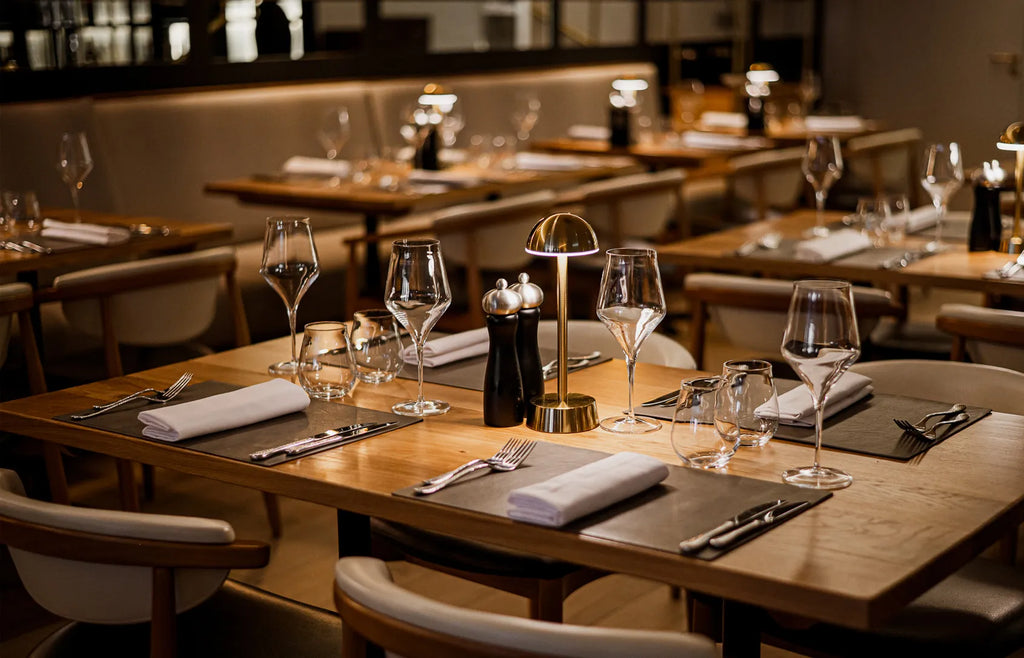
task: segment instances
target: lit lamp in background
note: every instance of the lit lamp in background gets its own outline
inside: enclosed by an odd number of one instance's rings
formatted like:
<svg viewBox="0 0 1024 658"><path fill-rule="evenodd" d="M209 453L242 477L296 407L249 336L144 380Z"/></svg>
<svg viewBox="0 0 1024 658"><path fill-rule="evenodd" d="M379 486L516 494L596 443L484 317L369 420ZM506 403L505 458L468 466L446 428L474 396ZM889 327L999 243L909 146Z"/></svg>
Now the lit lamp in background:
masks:
<svg viewBox="0 0 1024 658"><path fill-rule="evenodd" d="M648 84L645 80L631 76L625 76L612 82L613 91L609 95L610 105L610 144L614 146L627 147L632 143L631 130L631 116L639 104L639 92L648 89Z"/></svg>
<svg viewBox="0 0 1024 658"><path fill-rule="evenodd" d="M1022 196L1022 177L1024 177L1024 133L1024 122L1014 122L1009 125L999 139L997 146L1000 150L1016 151L1015 176L1015 208L1012 232L1007 241L1001 246L1001 250L1005 251L1011 254L1020 254L1024 237L1021 232Z"/></svg>
<svg viewBox="0 0 1024 658"><path fill-rule="evenodd" d="M422 141L417 148L414 158L414 167L426 170L440 170L439 153L441 147L439 130L447 115L452 111L457 100L457 96L449 92L440 85L429 82L424 88L423 92L418 98L418 107L414 109L411 129L419 132Z"/></svg>
<svg viewBox="0 0 1024 658"><path fill-rule="evenodd" d="M567 342L567 272L568 258L593 254L598 251L597 238L591 226L581 217L568 213L557 213L542 220L534 227L527 240L525 252L538 256L557 258L557 359L558 373L556 394L549 393L534 397L527 405L527 426L538 431L553 433L568 433L586 431L595 428L599 422L595 398L590 396L567 392L568 359Z"/></svg>
<svg viewBox="0 0 1024 658"><path fill-rule="evenodd" d="M747 98L746 107L749 133L763 133L765 129L765 106L766 99L770 94L770 84L779 80L779 74L767 63L753 63L746 74L746 81L744 89Z"/></svg>

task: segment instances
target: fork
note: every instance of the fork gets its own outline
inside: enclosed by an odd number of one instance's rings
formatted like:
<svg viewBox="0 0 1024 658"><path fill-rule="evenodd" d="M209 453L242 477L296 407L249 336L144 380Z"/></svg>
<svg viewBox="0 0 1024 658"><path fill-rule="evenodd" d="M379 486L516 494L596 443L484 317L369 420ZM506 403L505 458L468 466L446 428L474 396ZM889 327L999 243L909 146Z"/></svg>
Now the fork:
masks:
<svg viewBox="0 0 1024 658"><path fill-rule="evenodd" d="M601 357L601 351L594 351L588 354L573 356L568 356L566 360L572 368L575 364L583 363L585 364L590 361ZM555 369L558 365L558 360L554 359L543 365L542 372L547 373Z"/></svg>
<svg viewBox="0 0 1024 658"><path fill-rule="evenodd" d="M903 427L902 423L910 426L920 432L924 432L928 430L926 422L930 418L942 416L947 416L964 412L966 408L965 404L957 403L945 411L941 411L929 413L924 416L916 423L911 423L905 419L893 419L898 426Z"/></svg>
<svg viewBox="0 0 1024 658"><path fill-rule="evenodd" d="M156 392L155 395L149 396L142 394L135 394L128 396L85 414L80 414L72 415L71 418L75 420L81 420L90 418L99 415L117 408L131 401L140 399L150 402L162 404L170 401L179 395L187 386L193 377L193 373L187 371L175 382L163 391Z"/></svg>
<svg viewBox="0 0 1024 658"><path fill-rule="evenodd" d="M678 401L679 395L679 391L673 391L673 392L659 396L659 397L641 403L640 407L653 407L670 406L675 405Z"/></svg>
<svg viewBox="0 0 1024 658"><path fill-rule="evenodd" d="M507 457L500 461L494 461L480 460L481 462L467 468L462 469L460 473L440 482L425 486L419 486L413 490L417 495L428 495L439 491L464 476L481 469L488 468L494 471L505 472L515 470L525 461L536 445L535 441L530 440L521 442Z"/></svg>
<svg viewBox="0 0 1024 658"><path fill-rule="evenodd" d="M111 402L101 404L93 405L93 409L98 410L120 405L126 402L144 395L148 393L161 393L166 395L168 391L178 385L182 380L186 380L186 384L192 377L192 373L185 372L171 385L162 391L159 391L153 387L145 388Z"/></svg>
<svg viewBox="0 0 1024 658"><path fill-rule="evenodd" d="M925 431L918 430L916 427L905 421L897 421L897 425L906 431L918 437L931 441L937 438L936 432L939 427L946 425L952 425L961 423L966 421L971 417L965 413L961 413L951 419L943 420L936 423L929 429Z"/></svg>
<svg viewBox="0 0 1024 658"><path fill-rule="evenodd" d="M1024 251L1022 251L1015 260L1007 263L997 270L997 273L1000 278L1009 278L1013 276L1024 267Z"/></svg>
<svg viewBox="0 0 1024 658"><path fill-rule="evenodd" d="M495 454L490 457L481 459L474 459L452 470L425 480L419 486L427 486L444 482L460 475L463 470L484 463L488 464L495 463L502 463L522 444L527 440L513 437L508 440Z"/></svg>

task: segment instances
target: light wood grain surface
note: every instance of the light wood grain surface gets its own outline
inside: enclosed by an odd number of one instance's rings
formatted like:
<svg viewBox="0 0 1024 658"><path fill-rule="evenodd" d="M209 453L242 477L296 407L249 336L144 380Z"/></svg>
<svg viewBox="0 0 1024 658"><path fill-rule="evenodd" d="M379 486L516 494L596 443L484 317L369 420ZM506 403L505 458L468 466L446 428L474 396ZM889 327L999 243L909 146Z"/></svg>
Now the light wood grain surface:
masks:
<svg viewBox="0 0 1024 658"><path fill-rule="evenodd" d="M1024 417L995 413L909 463L824 450L822 461L853 473L854 484L828 501L717 560L709 562L395 497L390 493L477 456L492 454L512 434L610 452L636 450L678 465L669 442L669 428L641 437L620 437L599 430L571 435L539 434L523 428L490 428L482 425L481 393L426 384L426 394L450 401L452 412L404 429L269 468L50 420L55 415L81 409L148 385L163 387L187 368L201 380L217 380L246 385L266 380L265 367L288 353L285 338L136 374L0 404L0 422L5 430L368 515L378 516L681 586L746 603L866 629L956 569L1024 519ZM757 450L742 449L728 466L728 473L776 481L784 468L811 463L812 448L776 440ZM618 412L626 402L625 364L616 360L570 375L569 390L596 396L602 416ZM415 381L399 380L380 386L359 385L349 403L383 410L415 394ZM674 388L695 373L640 363L637 370L636 399L647 399Z"/></svg>

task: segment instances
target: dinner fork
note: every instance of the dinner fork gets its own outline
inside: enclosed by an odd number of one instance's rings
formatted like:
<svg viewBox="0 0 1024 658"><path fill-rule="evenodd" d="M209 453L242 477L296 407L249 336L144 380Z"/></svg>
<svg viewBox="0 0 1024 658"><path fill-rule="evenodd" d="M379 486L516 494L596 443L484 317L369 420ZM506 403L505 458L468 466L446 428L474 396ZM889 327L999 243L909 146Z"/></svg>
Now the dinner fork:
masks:
<svg viewBox="0 0 1024 658"><path fill-rule="evenodd" d="M179 385L183 379L186 384L192 379L192 373L186 371L171 385L162 391L151 387L145 388L118 399L111 402L101 404L93 405L93 409L102 409L122 404L126 402L144 395L148 393L156 393L166 395L168 391Z"/></svg>
<svg viewBox="0 0 1024 658"><path fill-rule="evenodd" d="M970 416L966 413L961 413L953 418L937 422L929 429L925 431L918 430L916 427L905 421L897 421L897 425L906 431L918 437L931 441L937 438L936 432L939 427L946 425L952 425L961 423L969 420Z"/></svg>
<svg viewBox="0 0 1024 658"><path fill-rule="evenodd" d="M940 411L929 413L924 416L916 423L911 423L905 419L893 419L898 426L902 427L901 423L911 426L921 432L927 431L927 420L934 417L947 416L960 413L966 410L966 405L958 403L944 411Z"/></svg>
<svg viewBox="0 0 1024 658"><path fill-rule="evenodd" d="M440 482L415 488L414 492L419 495L428 495L439 491L464 476L481 469L488 468L492 471L498 471L502 472L511 471L521 466L536 445L535 441L522 441L515 450L502 460L496 461L480 460L481 462L464 469L460 473Z"/></svg>
<svg viewBox="0 0 1024 658"><path fill-rule="evenodd" d="M511 437L495 454L490 457L481 459L473 459L452 470L427 479L422 482L420 486L426 486L443 482L460 475L462 471L482 463L501 463L506 459L527 440Z"/></svg>
<svg viewBox="0 0 1024 658"><path fill-rule="evenodd" d="M128 396L85 414L72 415L71 419L78 420L87 419L115 409L131 401L139 399L154 403L163 404L172 400L176 397L187 387L194 375L190 372L186 372L174 383L162 391L157 391L154 395L150 396L139 393Z"/></svg>

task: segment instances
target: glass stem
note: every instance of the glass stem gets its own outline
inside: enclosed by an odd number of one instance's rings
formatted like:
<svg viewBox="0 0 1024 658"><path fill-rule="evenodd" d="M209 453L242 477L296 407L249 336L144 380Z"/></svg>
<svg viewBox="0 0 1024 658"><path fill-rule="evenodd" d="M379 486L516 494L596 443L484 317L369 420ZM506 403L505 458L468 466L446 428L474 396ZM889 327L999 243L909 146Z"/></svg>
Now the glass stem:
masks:
<svg viewBox="0 0 1024 658"><path fill-rule="evenodd" d="M626 361L628 377L628 398L627 417L631 420L635 419L633 398L634 390L634 375L636 362L634 358L627 356Z"/></svg>
<svg viewBox="0 0 1024 658"><path fill-rule="evenodd" d="M945 201L940 201L939 203L935 204L937 213L936 221L935 244L942 244L942 229L947 205Z"/></svg>
<svg viewBox="0 0 1024 658"><path fill-rule="evenodd" d="M825 223L824 216L826 196L825 192L822 190L816 190L815 193L816 215L816 227L824 227Z"/></svg>
<svg viewBox="0 0 1024 658"><path fill-rule="evenodd" d="M825 400L823 395L821 398L815 401L815 446L813 468L817 471L820 467L820 452L821 448Z"/></svg>
<svg viewBox="0 0 1024 658"><path fill-rule="evenodd" d="M417 341L415 344L417 359L417 379L418 391L416 405L421 408L424 403L423 386L423 356L424 346L422 342Z"/></svg>
<svg viewBox="0 0 1024 658"><path fill-rule="evenodd" d="M79 199L78 188L76 184L71 184L69 187L72 199L73 206L74 212L74 218L76 221L80 220Z"/></svg>
<svg viewBox="0 0 1024 658"><path fill-rule="evenodd" d="M294 364L298 364L296 344L296 327L297 307L290 307L288 309L288 317L290 333L291 357L291 362Z"/></svg>

